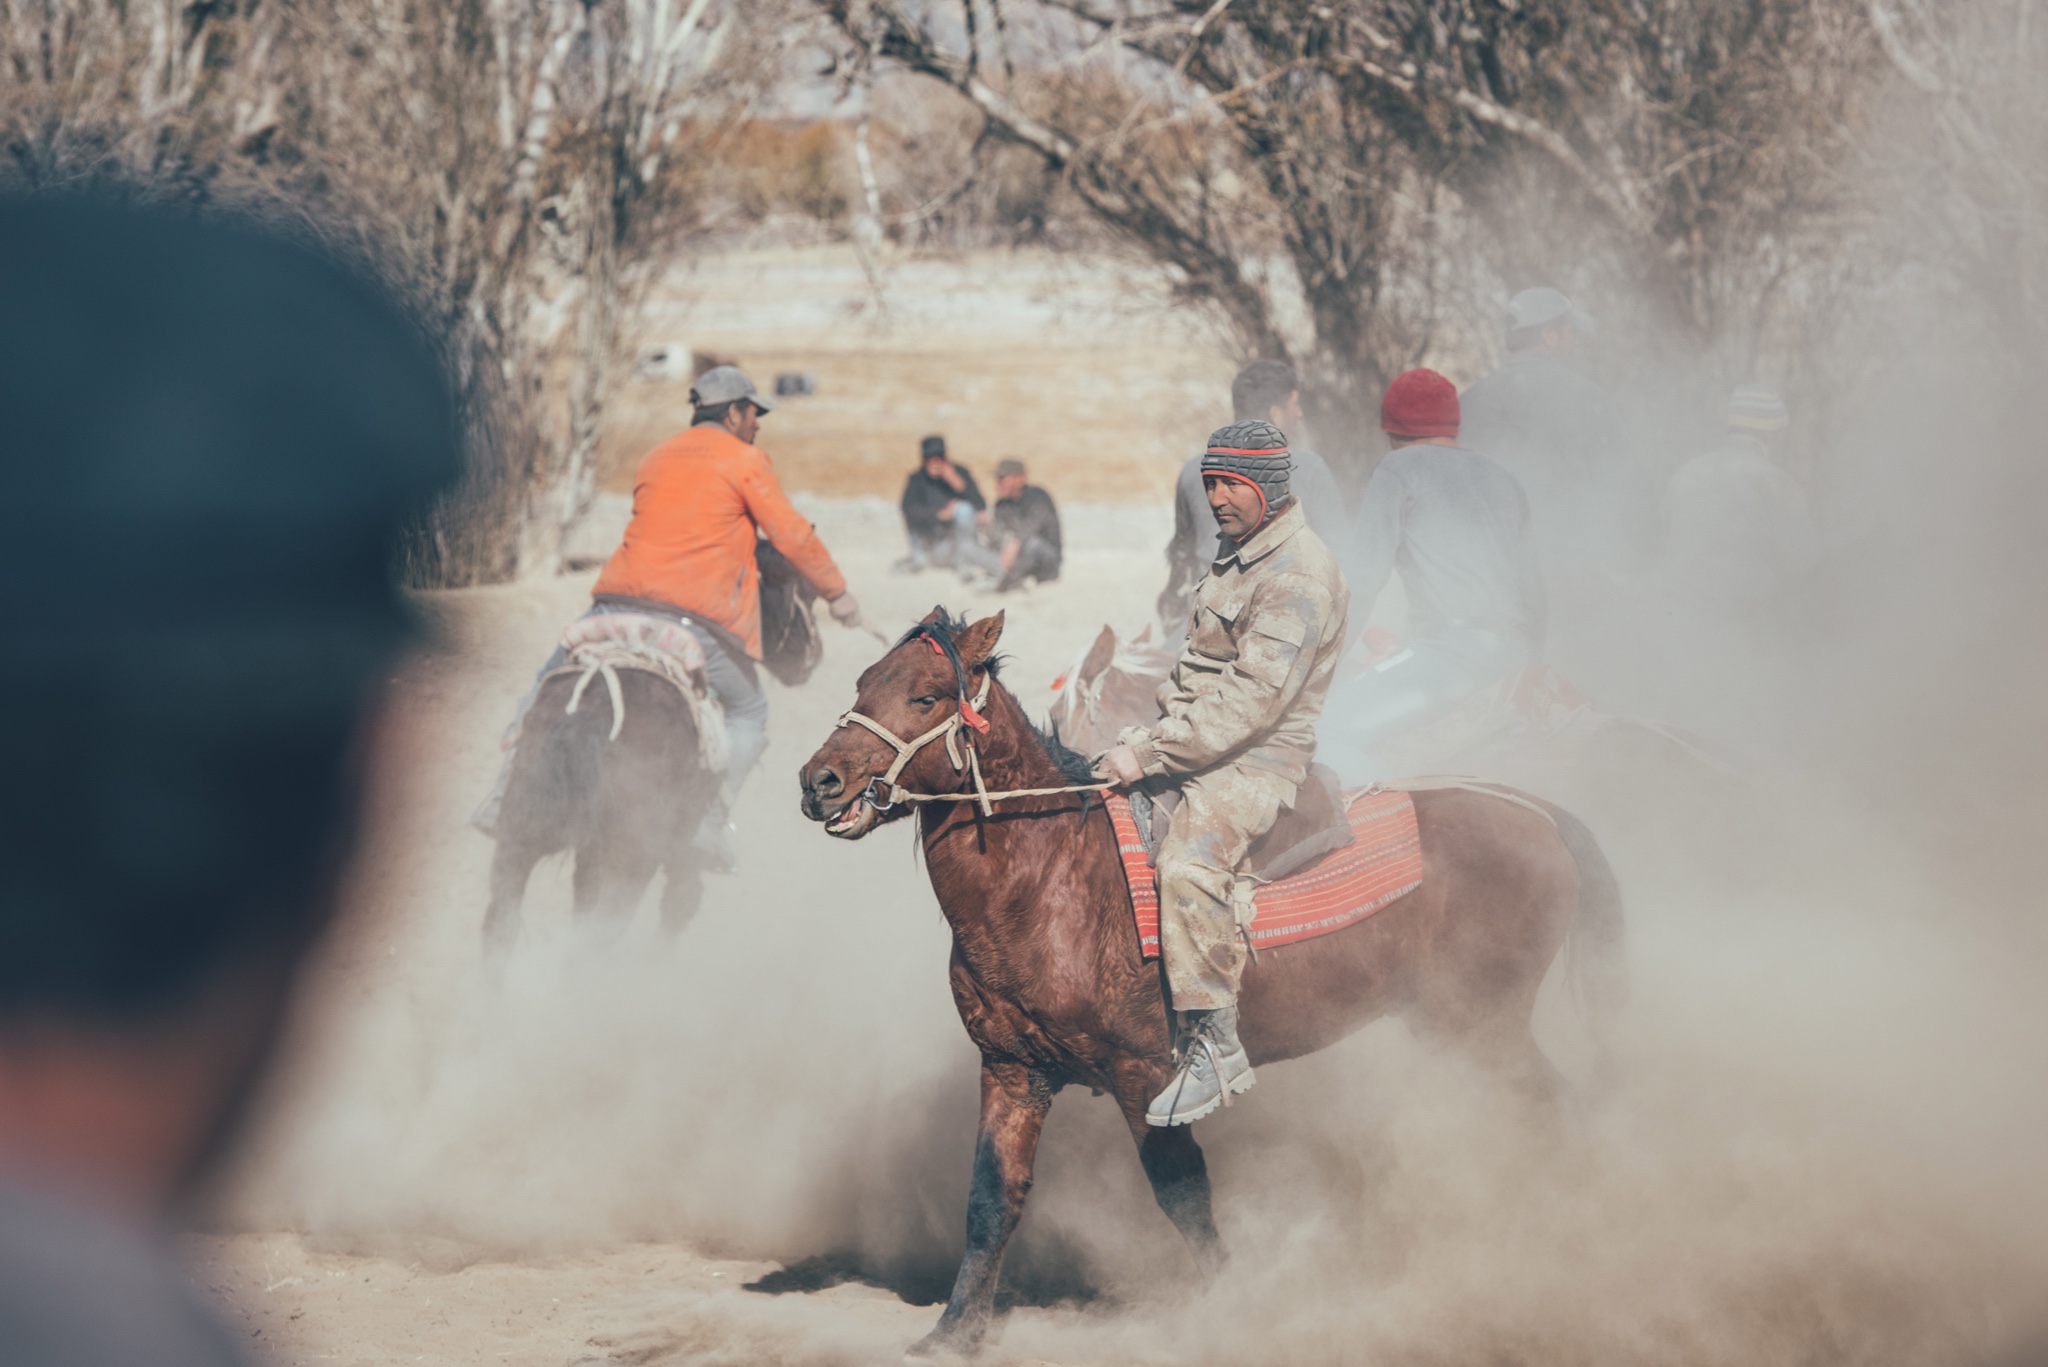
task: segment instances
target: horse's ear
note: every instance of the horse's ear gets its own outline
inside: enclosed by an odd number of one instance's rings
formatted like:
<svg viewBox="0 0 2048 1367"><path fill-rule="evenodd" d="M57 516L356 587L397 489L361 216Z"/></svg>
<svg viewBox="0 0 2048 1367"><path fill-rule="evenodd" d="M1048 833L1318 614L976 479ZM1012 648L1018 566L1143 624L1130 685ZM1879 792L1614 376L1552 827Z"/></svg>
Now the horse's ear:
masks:
<svg viewBox="0 0 2048 1367"><path fill-rule="evenodd" d="M946 610L943 605L936 605L933 610L920 620L920 625L928 625L946 620Z"/></svg>
<svg viewBox="0 0 2048 1367"><path fill-rule="evenodd" d="M979 620L960 632L956 640L962 666L969 670L980 669L993 653L1002 633L1004 622L1004 612L1000 611L993 616Z"/></svg>
<svg viewBox="0 0 2048 1367"><path fill-rule="evenodd" d="M1076 673L1078 680L1093 681L1113 662L1117 640L1116 632L1112 626L1105 624Z"/></svg>

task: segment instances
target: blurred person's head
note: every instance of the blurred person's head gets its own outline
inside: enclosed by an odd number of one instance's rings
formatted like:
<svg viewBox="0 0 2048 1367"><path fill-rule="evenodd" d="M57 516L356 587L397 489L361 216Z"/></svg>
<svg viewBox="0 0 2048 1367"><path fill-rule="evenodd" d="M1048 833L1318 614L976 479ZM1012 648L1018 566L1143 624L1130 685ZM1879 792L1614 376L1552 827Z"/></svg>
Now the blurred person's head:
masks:
<svg viewBox="0 0 2048 1367"><path fill-rule="evenodd" d="M1455 445L1461 425L1461 406L1456 387L1445 377L1431 369L1417 368L1402 373L1391 382L1383 398L1380 414L1382 430L1395 448L1417 444Z"/></svg>
<svg viewBox="0 0 2048 1367"><path fill-rule="evenodd" d="M920 444L920 465L925 473L936 477L950 465L946 440L944 436L934 434L922 438Z"/></svg>
<svg viewBox="0 0 2048 1367"><path fill-rule="evenodd" d="M1020 495L1027 485L1026 470L1022 462L1013 458L1005 458L996 467L996 486L999 498L1012 499Z"/></svg>
<svg viewBox="0 0 2048 1367"><path fill-rule="evenodd" d="M0 578L11 619L0 637L0 769L6 776L0 852L0 1181L46 1186L114 1207L146 1211L181 1192L227 1136L278 1027L296 967L328 917L357 802L366 715L411 627L390 569L395 534L454 473L455 425L438 361L380 293L312 253L250 231L87 201L14 199L0 201Z"/></svg>
<svg viewBox="0 0 2048 1367"><path fill-rule="evenodd" d="M1298 432L1303 420L1297 373L1288 363L1276 360L1263 360L1249 364L1238 372L1232 383L1233 421L1238 422L1257 420L1269 423L1288 433Z"/></svg>
<svg viewBox="0 0 2048 1367"><path fill-rule="evenodd" d="M721 365L707 370L694 381L689 397L693 406L692 425L720 425L744 442L751 443L758 433L760 416L774 410L775 404L761 396L749 376L737 366Z"/></svg>
<svg viewBox="0 0 2048 1367"><path fill-rule="evenodd" d="M1537 351L1557 356L1568 355L1576 346L1581 332L1590 322L1563 293L1551 287L1543 286L1524 290L1510 301L1506 345L1511 352Z"/></svg>

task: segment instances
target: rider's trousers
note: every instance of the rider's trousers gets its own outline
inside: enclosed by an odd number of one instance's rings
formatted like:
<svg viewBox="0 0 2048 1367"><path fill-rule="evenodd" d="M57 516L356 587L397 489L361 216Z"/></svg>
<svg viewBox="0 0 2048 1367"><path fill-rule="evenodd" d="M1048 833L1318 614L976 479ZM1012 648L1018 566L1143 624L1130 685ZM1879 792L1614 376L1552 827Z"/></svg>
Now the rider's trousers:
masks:
<svg viewBox="0 0 2048 1367"><path fill-rule="evenodd" d="M1453 628L1442 637L1412 641L1392 657L1361 671L1344 661L1328 694L1317 728L1316 759L1332 768L1347 789L1361 788L1390 777L1373 752L1393 736L1438 716L1527 663L1527 651L1511 638L1493 633Z"/></svg>
<svg viewBox="0 0 2048 1367"><path fill-rule="evenodd" d="M1228 764L1187 778L1182 785L1183 799L1172 815L1168 833L1158 848L1156 867L1159 892L1162 955L1175 1010L1215 1009L1234 1005L1247 954L1243 932L1250 924L1252 881L1239 875L1252 842L1272 827L1283 807L1294 801L1297 785L1277 773Z"/></svg>

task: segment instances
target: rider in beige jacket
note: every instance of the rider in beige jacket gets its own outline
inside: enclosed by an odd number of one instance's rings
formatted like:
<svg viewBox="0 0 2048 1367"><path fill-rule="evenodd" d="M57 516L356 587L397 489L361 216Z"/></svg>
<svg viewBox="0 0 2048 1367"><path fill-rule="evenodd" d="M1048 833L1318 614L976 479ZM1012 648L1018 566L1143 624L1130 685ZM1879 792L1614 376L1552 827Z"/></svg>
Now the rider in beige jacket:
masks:
<svg viewBox="0 0 2048 1367"><path fill-rule="evenodd" d="M1152 774L1178 777L1183 796L1158 853L1162 951L1174 1009L1185 1013L1187 1043L1177 1075L1147 1111L1153 1125L1188 1124L1254 1081L1237 1034L1235 1004L1244 962L1251 887L1240 871L1250 846L1294 800L1314 752L1314 729L1344 645L1349 596L1336 563L1289 492L1287 439L1270 424L1254 420L1214 433L1204 457L1205 486L1224 536L1220 554L1196 590L1187 646L1161 692L1162 716L1148 727L1127 729L1101 762L1102 773L1129 784Z"/></svg>

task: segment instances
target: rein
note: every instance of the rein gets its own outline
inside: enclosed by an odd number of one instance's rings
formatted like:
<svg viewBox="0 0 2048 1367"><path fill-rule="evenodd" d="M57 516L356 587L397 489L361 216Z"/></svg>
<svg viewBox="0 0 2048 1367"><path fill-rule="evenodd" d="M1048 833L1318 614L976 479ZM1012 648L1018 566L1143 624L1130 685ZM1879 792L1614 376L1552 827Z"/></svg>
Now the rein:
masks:
<svg viewBox="0 0 2048 1367"><path fill-rule="evenodd" d="M985 670L979 690L971 702L962 696L958 712L914 739L905 741L876 720L849 708L838 720L838 726L860 725L894 748L897 757L885 773L871 780L861 799L878 812L888 811L901 802L921 803L963 801L969 796L964 793L932 794L909 792L898 781L905 767L926 747L942 738L956 773L965 768L972 778L973 794L984 816L993 816L995 802L1020 798L1106 791L1116 786L1110 783L988 791L979 766L978 750L969 736L962 745L961 729L968 726L985 733L990 725L983 715L994 676ZM877 798L878 788L886 797Z"/></svg>

